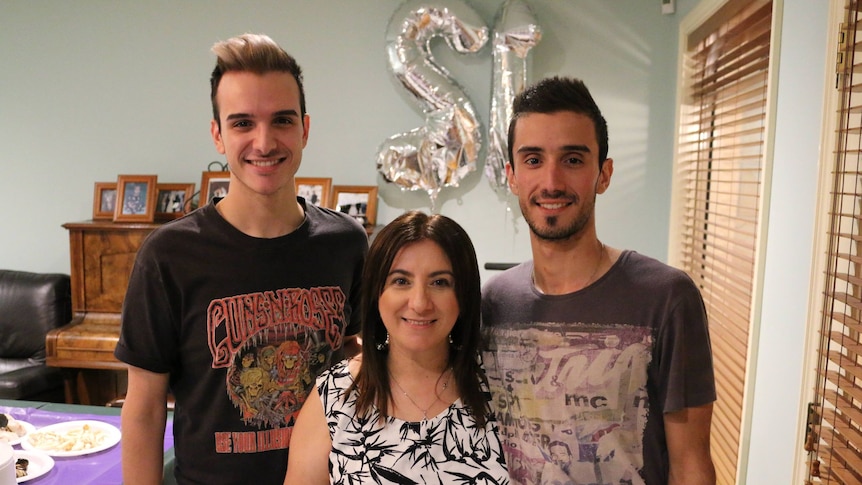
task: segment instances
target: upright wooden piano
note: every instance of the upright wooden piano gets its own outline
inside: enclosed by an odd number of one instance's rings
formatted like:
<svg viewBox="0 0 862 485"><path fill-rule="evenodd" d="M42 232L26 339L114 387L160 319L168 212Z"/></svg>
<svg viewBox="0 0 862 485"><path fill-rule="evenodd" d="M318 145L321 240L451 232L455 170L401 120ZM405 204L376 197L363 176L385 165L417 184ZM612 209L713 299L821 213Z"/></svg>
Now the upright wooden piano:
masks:
<svg viewBox="0 0 862 485"><path fill-rule="evenodd" d="M46 338L47 365L67 369L66 388L66 399L69 403L104 404L125 393L127 381L126 366L114 358L113 351L118 340L122 305L136 254L146 236L160 224L156 223L120 223L108 221L86 221L62 225L69 231L70 242L73 319L69 324L50 332Z"/></svg>

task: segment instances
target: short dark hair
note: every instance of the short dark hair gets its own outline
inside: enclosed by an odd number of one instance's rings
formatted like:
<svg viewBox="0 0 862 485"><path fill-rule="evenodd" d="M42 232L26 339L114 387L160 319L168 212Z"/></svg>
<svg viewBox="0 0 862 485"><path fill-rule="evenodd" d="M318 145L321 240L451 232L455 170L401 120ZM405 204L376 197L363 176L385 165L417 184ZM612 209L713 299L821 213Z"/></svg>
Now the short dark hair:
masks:
<svg viewBox="0 0 862 485"><path fill-rule="evenodd" d="M522 115L532 113L550 114L565 111L575 112L589 117L594 123L599 152L598 160L600 169L608 155L608 134L607 123L600 110L583 81L579 79L562 77L559 76L545 79L527 88L515 97L513 104L513 114L508 129L508 152L509 162L514 168L513 155L514 130L517 122Z"/></svg>
<svg viewBox="0 0 862 485"><path fill-rule="evenodd" d="M257 74L264 74L270 72L285 72L291 74L296 80L299 89L301 117L306 115L306 107L302 71L296 60L270 38L262 34L244 34L215 44L212 48L217 57L216 65L211 75L211 100L214 118L220 128L219 109L216 98L220 82L224 74L231 71L251 72Z"/></svg>
<svg viewBox="0 0 862 485"><path fill-rule="evenodd" d="M383 416L387 416L391 391L389 384L386 352L377 349L377 344L384 342L387 332L380 315L378 305L392 265L399 251L406 246L422 241L429 240L437 244L447 256L452 266L455 291L459 309L458 318L451 332L453 343L458 349L449 351L449 360L462 402L470 409L478 424L485 424L489 410L486 394L481 391L484 375L479 361L480 311L481 290L479 269L474 247L466 231L452 219L438 214L428 215L420 211L411 211L403 214L381 229L372 242L363 269L360 311L362 323L362 362L359 373L345 396L355 389L359 394L356 404L358 414L363 415L373 404Z"/></svg>

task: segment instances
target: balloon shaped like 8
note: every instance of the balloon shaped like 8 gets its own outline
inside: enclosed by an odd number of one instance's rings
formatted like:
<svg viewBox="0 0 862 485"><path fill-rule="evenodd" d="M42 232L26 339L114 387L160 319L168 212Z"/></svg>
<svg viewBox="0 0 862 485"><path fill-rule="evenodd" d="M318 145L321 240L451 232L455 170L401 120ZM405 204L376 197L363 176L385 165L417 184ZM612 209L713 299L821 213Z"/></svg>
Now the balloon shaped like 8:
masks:
<svg viewBox="0 0 862 485"><path fill-rule="evenodd" d="M425 190L430 197L433 209L440 190L444 187L457 185L467 173L474 171L482 144L481 126L473 104L464 91L433 57L430 44L433 37L442 37L451 49L459 53L473 53L481 49L488 41L488 29L475 11L460 0L438 0L434 1L408 0L392 16L386 33L386 49L391 71L408 93L417 101L425 116L425 124L408 132L394 135L387 139L378 151L377 168L387 181L397 184L404 190Z"/></svg>
<svg viewBox="0 0 862 485"><path fill-rule="evenodd" d="M524 90L528 81L528 52L541 41L541 30L529 6L522 0L507 0L499 9L495 23L492 42L493 64L490 117L488 132L488 147L484 171L491 185L495 190L508 193L505 166L508 160L507 145L508 125L512 115L512 105L514 98Z"/></svg>

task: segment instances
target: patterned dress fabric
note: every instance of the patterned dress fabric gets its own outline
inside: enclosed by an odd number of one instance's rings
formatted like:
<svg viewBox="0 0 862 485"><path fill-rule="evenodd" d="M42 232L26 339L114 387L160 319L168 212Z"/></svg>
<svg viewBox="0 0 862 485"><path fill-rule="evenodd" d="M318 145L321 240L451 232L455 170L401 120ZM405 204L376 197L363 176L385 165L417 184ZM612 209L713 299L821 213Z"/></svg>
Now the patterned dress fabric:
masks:
<svg viewBox="0 0 862 485"><path fill-rule="evenodd" d="M343 361L321 375L317 381L332 441L330 456L330 480L332 484L469 484L500 485L509 483L496 421L491 417L484 427L477 426L469 410L458 400L438 415L426 421L410 422L391 417L383 421L375 407L365 416L356 416L356 392L344 399L344 393L353 381L347 366L347 361Z"/></svg>

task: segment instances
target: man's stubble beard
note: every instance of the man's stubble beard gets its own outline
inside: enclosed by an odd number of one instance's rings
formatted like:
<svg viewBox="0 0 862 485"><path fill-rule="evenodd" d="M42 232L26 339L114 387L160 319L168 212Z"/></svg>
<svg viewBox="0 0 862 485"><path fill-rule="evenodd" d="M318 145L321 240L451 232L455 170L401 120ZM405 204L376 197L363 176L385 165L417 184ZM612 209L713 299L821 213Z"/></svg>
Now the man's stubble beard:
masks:
<svg viewBox="0 0 862 485"><path fill-rule="evenodd" d="M544 217L544 226L540 225L538 221L532 217L527 209L530 207L531 201L523 201L519 202L520 208L523 216L533 234L540 239L547 241L558 241L567 240L581 233L593 215L596 197L594 192L591 199L583 206L575 219L565 226L559 226L559 216ZM580 198L576 197L572 204L576 205L580 202Z"/></svg>

